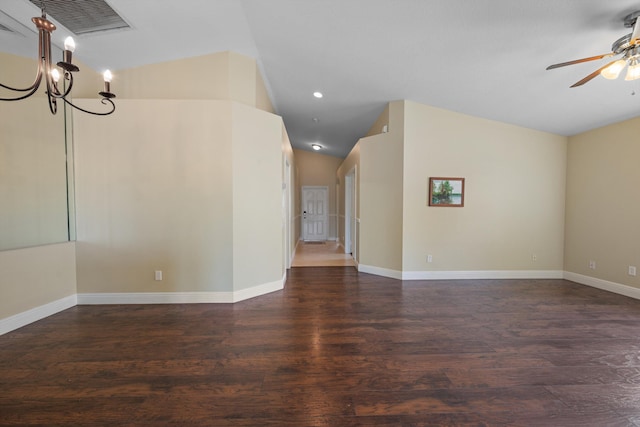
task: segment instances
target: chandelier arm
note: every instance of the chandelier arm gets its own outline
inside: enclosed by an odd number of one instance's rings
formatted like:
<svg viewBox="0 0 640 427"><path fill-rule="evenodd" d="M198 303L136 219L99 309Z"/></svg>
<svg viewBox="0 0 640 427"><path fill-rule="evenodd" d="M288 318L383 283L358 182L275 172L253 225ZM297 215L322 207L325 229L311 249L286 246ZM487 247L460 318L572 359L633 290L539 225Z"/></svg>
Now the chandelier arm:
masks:
<svg viewBox="0 0 640 427"><path fill-rule="evenodd" d="M9 90L17 92L30 92L30 94L35 92L39 86L41 79L42 73L40 68L39 68L33 83L32 85L26 88L16 88L0 83L0 87ZM12 99L3 99L4 100L14 100ZM18 99L24 99L22 98L15 98ZM29 96L31 95L26 95Z"/></svg>
<svg viewBox="0 0 640 427"><path fill-rule="evenodd" d="M65 98L71 92L73 85L73 75L71 72L65 71L64 73L64 77L62 78L66 78L68 80L68 84L66 88L62 94L62 98Z"/></svg>
<svg viewBox="0 0 640 427"><path fill-rule="evenodd" d="M5 101L12 101L25 99L35 93L40 86L43 72L43 63L47 59L42 55L47 51L46 47L43 49L45 34L49 34L42 29L39 29L38 34L39 38L38 43L38 56L39 58L37 71L36 76L31 86L24 88L16 88L0 83L0 87L13 91L18 92L29 92L27 95L19 97L13 98L0 98L0 100Z"/></svg>
<svg viewBox="0 0 640 427"><path fill-rule="evenodd" d="M60 94L57 88L57 84L53 82L52 70L51 55L51 48L50 33L44 30L40 30L42 43L41 44L43 52L44 73L44 77L46 82L47 93L49 97L58 95Z"/></svg>
<svg viewBox="0 0 640 427"><path fill-rule="evenodd" d="M57 112L57 98L59 98L59 92L57 88L57 84L53 83L50 74L50 72L47 68L46 72L46 76L47 96L50 112L55 115Z"/></svg>
<svg viewBox="0 0 640 427"><path fill-rule="evenodd" d="M31 86L33 87L28 88L29 92L21 96L13 98L0 98L0 101L16 101L25 99L31 96L37 91L39 87L41 82L40 78ZM0 86L16 91L25 91L25 89L21 89L17 90L6 86L1 84L0 85Z"/></svg>
<svg viewBox="0 0 640 427"><path fill-rule="evenodd" d="M102 98L101 103L105 105L110 104L111 104L111 108L110 111L104 112L95 112L87 110L75 105L70 101L63 97L59 99L61 99L67 104L76 109L85 113L91 114L93 115L104 116L112 114L115 110L115 108L116 108L114 103L111 99L107 98Z"/></svg>
<svg viewBox="0 0 640 427"><path fill-rule="evenodd" d="M68 79L69 82L67 87L66 88L63 93L60 92L57 84L53 83L53 91L51 92L51 96L55 98L64 98L69 95L72 89L73 85L73 74L69 72L65 71L64 78Z"/></svg>
<svg viewBox="0 0 640 427"><path fill-rule="evenodd" d="M51 113L55 115L57 112L57 100L54 96L53 98L48 92L47 95L48 93L47 99L48 97L49 110L50 108Z"/></svg>
<svg viewBox="0 0 640 427"><path fill-rule="evenodd" d="M41 41L40 46L42 59L44 70L44 76L46 83L48 103L50 112L55 115L58 109L57 98L60 98L61 94L58 89L57 84L53 79L52 70L53 70L51 58L51 32L44 29L40 29L40 39Z"/></svg>
<svg viewBox="0 0 640 427"><path fill-rule="evenodd" d="M29 97L35 93L38 89L41 83L43 72L43 61L42 59L38 62L38 66L36 76L32 85L26 88L14 88L10 86L0 83L0 87L13 91L18 92L28 92L27 94L13 98L0 98L1 101L15 101L25 99Z"/></svg>

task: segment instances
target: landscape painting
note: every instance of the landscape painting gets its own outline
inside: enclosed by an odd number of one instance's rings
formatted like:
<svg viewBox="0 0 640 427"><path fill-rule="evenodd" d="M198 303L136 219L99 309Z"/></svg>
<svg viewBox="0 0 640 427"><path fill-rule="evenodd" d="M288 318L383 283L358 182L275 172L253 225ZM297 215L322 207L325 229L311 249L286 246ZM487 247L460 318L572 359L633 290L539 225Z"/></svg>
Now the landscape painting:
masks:
<svg viewBox="0 0 640 427"><path fill-rule="evenodd" d="M428 201L429 206L448 207L464 207L464 190L465 178L453 178L433 177L429 179L429 196Z"/></svg>

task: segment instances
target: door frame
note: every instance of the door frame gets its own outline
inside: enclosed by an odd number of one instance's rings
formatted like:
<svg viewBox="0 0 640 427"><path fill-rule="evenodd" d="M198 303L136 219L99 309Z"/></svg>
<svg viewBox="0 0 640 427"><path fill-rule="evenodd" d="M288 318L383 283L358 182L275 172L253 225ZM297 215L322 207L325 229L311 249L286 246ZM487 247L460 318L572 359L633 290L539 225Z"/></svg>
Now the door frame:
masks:
<svg viewBox="0 0 640 427"><path fill-rule="evenodd" d="M285 169L284 173L283 194L283 222L284 227L283 231L284 243L283 247L284 255L284 269L290 269L293 255L291 247L291 220L292 216L291 207L292 205L291 200L292 196L291 181L291 167L287 158L284 156Z"/></svg>
<svg viewBox="0 0 640 427"><path fill-rule="evenodd" d="M356 183L357 171L357 166L354 166L345 176L345 229L345 233L344 237L345 241L344 248L346 253L350 253L355 260L356 258L357 252L357 225L356 227L357 219L356 213L357 187Z"/></svg>

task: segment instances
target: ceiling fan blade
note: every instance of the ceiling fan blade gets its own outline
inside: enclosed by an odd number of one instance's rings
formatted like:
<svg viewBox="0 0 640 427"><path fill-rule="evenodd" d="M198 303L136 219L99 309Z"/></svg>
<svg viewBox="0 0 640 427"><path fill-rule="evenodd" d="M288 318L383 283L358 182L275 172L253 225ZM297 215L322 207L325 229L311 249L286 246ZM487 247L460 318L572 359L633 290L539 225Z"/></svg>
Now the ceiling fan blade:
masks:
<svg viewBox="0 0 640 427"><path fill-rule="evenodd" d="M577 87L583 85L599 75L601 71L616 62L617 60L609 63L603 66L597 70L587 76L581 80L570 86L572 88Z"/></svg>
<svg viewBox="0 0 640 427"><path fill-rule="evenodd" d="M571 61L555 64L551 65L546 68L546 70L549 70L561 67L592 61L601 59L613 56L615 54L612 52L610 53L604 54L586 58L579 59Z"/></svg>

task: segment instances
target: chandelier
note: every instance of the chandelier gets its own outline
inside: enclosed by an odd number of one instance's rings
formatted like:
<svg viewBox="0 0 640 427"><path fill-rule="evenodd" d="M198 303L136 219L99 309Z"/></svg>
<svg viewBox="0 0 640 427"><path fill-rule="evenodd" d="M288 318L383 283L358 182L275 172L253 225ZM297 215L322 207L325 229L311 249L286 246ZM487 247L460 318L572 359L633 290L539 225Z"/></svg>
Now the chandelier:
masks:
<svg viewBox="0 0 640 427"><path fill-rule="evenodd" d="M104 72L104 90L98 93L102 98L101 103L108 106L109 110L105 112L95 112L84 109L74 104L67 98L70 94L73 86L73 73L79 71L78 67L72 63L72 54L75 49L73 38L67 37L64 42L63 60L57 63L57 67L52 64L51 55L51 33L56 29L55 25L46 18L46 12L43 0L41 17L33 17L32 21L38 30L38 64L36 76L31 86L24 88L16 88L0 83L1 88L19 93L10 98L0 97L0 101L17 101L25 99L33 95L39 88L44 77L49 107L52 114L57 114L57 101L61 100L68 105L83 112L95 115L109 115L115 111L115 105L111 99L117 96L110 91L110 85L113 76L109 70Z"/></svg>

